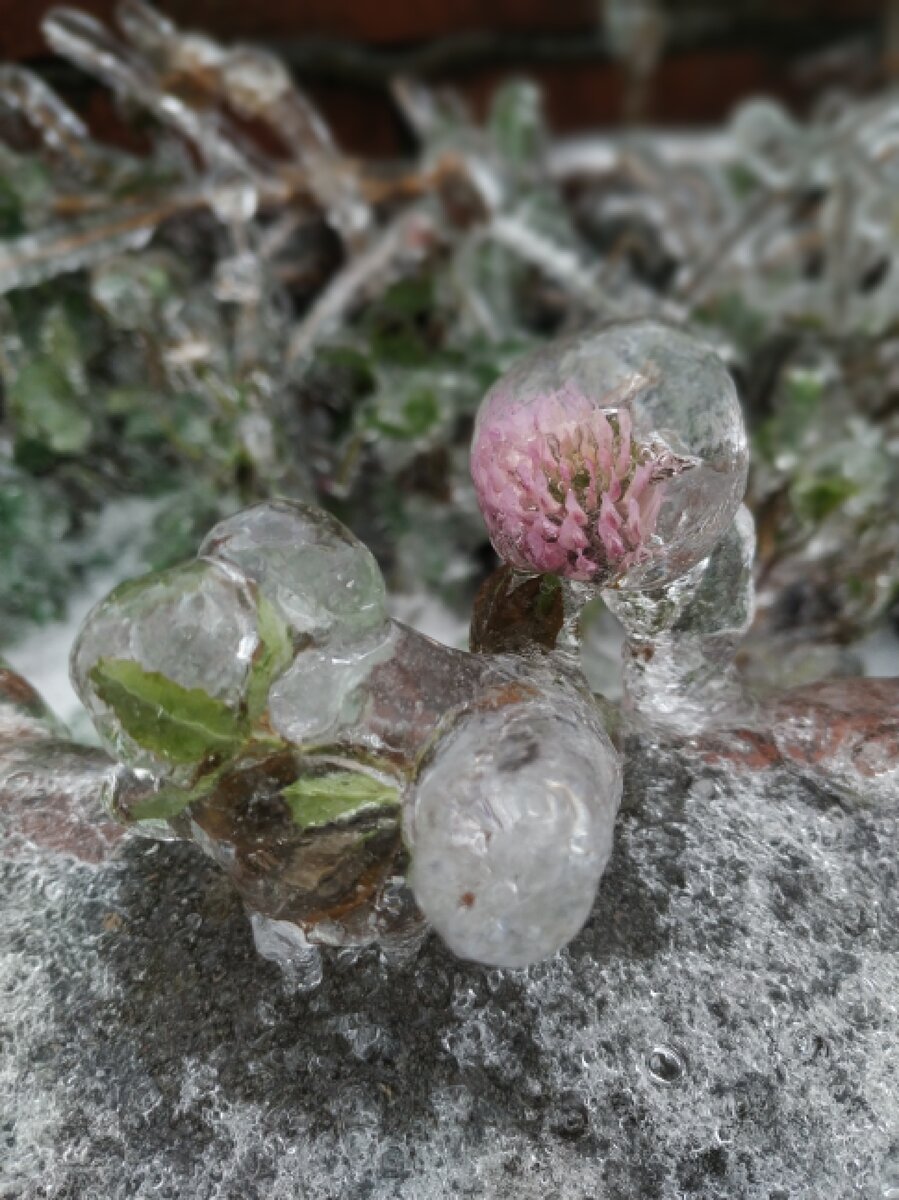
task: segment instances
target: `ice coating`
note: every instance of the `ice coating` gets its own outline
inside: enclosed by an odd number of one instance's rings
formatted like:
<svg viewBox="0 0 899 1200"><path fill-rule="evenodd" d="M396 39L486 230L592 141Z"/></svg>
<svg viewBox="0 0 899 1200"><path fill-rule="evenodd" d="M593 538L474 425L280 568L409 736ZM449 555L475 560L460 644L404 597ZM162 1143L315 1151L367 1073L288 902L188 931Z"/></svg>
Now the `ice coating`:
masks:
<svg viewBox="0 0 899 1200"><path fill-rule="evenodd" d="M197 561L122 585L89 614L73 651L73 680L109 748L141 773L141 787L105 789L110 813L154 836L189 838L226 871L252 914L265 954L310 965L316 945L379 946L404 952L422 936L424 914L458 954L494 965L522 966L553 953L578 932L589 913L610 848L620 783L617 760L591 699L560 669L531 656L464 653L442 645L384 616L384 583L371 553L333 516L307 505L276 499L221 521L202 543ZM470 892L472 913L456 901Z"/></svg>
<svg viewBox="0 0 899 1200"><path fill-rule="evenodd" d="M199 554L232 564L257 583L295 632L321 638L326 635L353 636L384 624L386 596L383 578L372 553L333 516L313 506L282 498L263 502L222 521L211 530L200 547Z"/></svg>
<svg viewBox="0 0 899 1200"><path fill-rule="evenodd" d="M646 593L607 591L603 599L624 627L623 679L625 707L655 725L687 735L718 725L737 724L750 716L734 660L742 638L749 628L755 611L753 566L756 538L752 514L742 505L733 523L708 557L668 588Z"/></svg>
<svg viewBox="0 0 899 1200"><path fill-rule="evenodd" d="M151 692L159 680L192 709L189 720L193 725L200 720L190 699L197 697L220 723L233 717L236 723L245 709L252 672L262 646L255 593L248 579L227 565L197 560L122 584L87 614L70 657L72 682L107 747L130 764L175 777L189 774L189 763L180 749L174 757L161 750L161 737L143 744L133 738L134 728L144 719L135 706L133 688L138 677L147 684L146 724L153 720ZM109 701L112 693L123 698L119 715Z"/></svg>
<svg viewBox="0 0 899 1200"><path fill-rule="evenodd" d="M503 559L519 569L625 588L658 587L679 577L703 559L731 522L742 497L747 471L746 436L734 385L723 364L706 346L675 328L644 320L616 324L548 347L522 360L495 384L481 403L472 447L471 468L481 510L495 548Z"/></svg>
<svg viewBox="0 0 899 1200"><path fill-rule="evenodd" d="M346 726L357 720L365 698L365 684L375 667L393 656L395 633L391 626L386 626L383 632L355 642L334 643L321 647L312 646L299 652L289 668L273 686L268 697L273 728L288 741L299 744L337 737Z"/></svg>
<svg viewBox="0 0 899 1200"><path fill-rule="evenodd" d="M500 967L520 968L555 953L579 932L589 913L612 846L612 831L621 785L617 758L589 701L567 691L546 688L509 699L488 692L442 738L419 772L407 808L412 854L410 881L416 900L437 932L460 957Z"/></svg>
<svg viewBox="0 0 899 1200"><path fill-rule="evenodd" d="M518 409L511 398L495 401L494 408L506 408L506 414L485 415L472 452L472 474L492 541L503 559L522 569L556 573L582 581L620 572L646 558L663 497L668 456L653 457L651 449L641 447L630 437L631 421L626 409L609 415L571 387L537 398L532 405Z"/></svg>
<svg viewBox="0 0 899 1200"><path fill-rule="evenodd" d="M0 1104L10 1121L0 1172L8 1196L159 1197L406 1200L466 1195L502 1200L586 1199L883 1200L896 1185L895 1066L899 1052L895 805L887 800L836 804L827 784L801 773L738 771L731 757L715 769L686 743L673 750L648 737L633 746L613 853L588 925L566 952L524 972L501 972L454 960L435 936L408 965L387 967L379 953L305 949L289 923L254 921L260 951L294 967L290 985L251 949L244 908L213 865L185 843L120 842L116 858L91 866L25 838L0 841L0 964L8 1037L0 1070ZM22 810L0 805L0 834L18 830ZM60 803L31 798L30 809L59 824ZM896 684L880 704L896 710ZM738 755L740 740L729 736L724 749Z"/></svg>

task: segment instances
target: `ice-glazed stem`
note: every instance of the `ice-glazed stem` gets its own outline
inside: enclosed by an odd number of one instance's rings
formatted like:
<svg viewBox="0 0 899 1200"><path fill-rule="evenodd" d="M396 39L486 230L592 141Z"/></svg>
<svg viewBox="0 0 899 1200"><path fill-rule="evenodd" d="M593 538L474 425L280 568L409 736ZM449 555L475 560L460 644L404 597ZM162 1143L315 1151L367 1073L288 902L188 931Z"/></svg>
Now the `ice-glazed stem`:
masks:
<svg viewBox="0 0 899 1200"><path fill-rule="evenodd" d="M754 612L753 560L755 547L754 521L747 507L741 506L731 527L708 557L668 587L650 592L605 591L604 600L625 628L624 667L625 706L638 716L659 727L688 735L747 716L747 708L734 664L737 645L751 623Z"/></svg>
<svg viewBox="0 0 899 1200"><path fill-rule="evenodd" d="M103 804L114 792L133 795L150 787L100 749L78 745L70 740L66 731L29 684L0 660L0 854L11 855L33 851L59 853L88 862L96 862L108 855L124 832L104 817Z"/></svg>

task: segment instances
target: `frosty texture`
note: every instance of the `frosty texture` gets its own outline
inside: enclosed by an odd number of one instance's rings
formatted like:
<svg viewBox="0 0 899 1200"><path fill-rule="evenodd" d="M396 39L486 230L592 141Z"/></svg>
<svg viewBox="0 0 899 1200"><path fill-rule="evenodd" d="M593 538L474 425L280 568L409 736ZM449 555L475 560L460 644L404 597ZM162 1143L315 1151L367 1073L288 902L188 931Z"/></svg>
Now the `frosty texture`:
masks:
<svg viewBox="0 0 899 1200"><path fill-rule="evenodd" d="M768 717L776 750L802 777L811 778L837 792L867 804L892 804L899 793L899 689L895 679L835 679L788 691L770 700Z"/></svg>
<svg viewBox="0 0 899 1200"><path fill-rule="evenodd" d="M896 1185L895 1062L899 1059L896 822L895 805L841 802L812 779L711 767L685 746L661 753L655 738L632 741L614 849L594 911L580 936L556 957L522 972L493 971L457 960L433 937L411 965L386 967L378 952L325 951L319 987L294 989L254 952L242 903L213 865L186 844L125 841L115 860L91 867L32 842L10 858L7 809L0 806L0 978L7 1038L0 1066L0 1107L7 1115L0 1187L19 1200L68 1195L124 1200L147 1196L282 1200L422 1200L453 1196L502 1200L776 1200L884 1200ZM282 928L267 926L267 952Z"/></svg>
<svg viewBox="0 0 899 1200"><path fill-rule="evenodd" d="M747 443L734 385L722 363L706 346L676 329L649 320L622 323L549 346L514 365L487 394L479 411L471 455L472 473L486 525L499 555L518 568L631 589L657 588L678 578L704 558L729 525L742 498L747 472Z"/></svg>
<svg viewBox="0 0 899 1200"><path fill-rule="evenodd" d="M114 764L102 750L73 744L67 731L32 687L0 659L0 855L10 858L26 857L36 847L83 862L98 862L108 856L124 835L123 828L98 813L98 798L113 791L140 791L142 786L129 771Z"/></svg>
<svg viewBox="0 0 899 1200"><path fill-rule="evenodd" d="M578 933L592 907L599 879L609 857L620 784L618 761L589 702L572 693L551 690L518 695L509 686L484 693L476 705L462 714L421 766L411 794L408 818L413 848L410 882L419 906L450 947L461 957L503 967L521 967L552 954Z"/></svg>

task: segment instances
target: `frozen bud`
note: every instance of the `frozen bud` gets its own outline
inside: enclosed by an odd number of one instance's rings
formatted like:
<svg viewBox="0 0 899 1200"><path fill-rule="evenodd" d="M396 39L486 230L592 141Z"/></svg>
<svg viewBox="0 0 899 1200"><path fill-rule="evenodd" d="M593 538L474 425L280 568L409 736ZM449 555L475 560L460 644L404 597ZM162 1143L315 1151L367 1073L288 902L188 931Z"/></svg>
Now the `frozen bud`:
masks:
<svg viewBox="0 0 899 1200"><path fill-rule="evenodd" d="M520 968L555 953L580 931L592 907L598 883L609 856L620 790L618 758L590 706L568 692L517 690L507 683L462 715L425 758L411 792L407 814L407 836L412 845L410 884L423 913L454 952L465 958L501 967Z"/></svg>
<svg viewBox="0 0 899 1200"><path fill-rule="evenodd" d="M271 722L277 733L288 741L297 745L327 741L358 721L369 692L368 681L377 666L388 661L395 652L396 634L393 626L385 625L383 631L349 641L332 640L322 646L312 645L302 648L296 655L291 665L273 685L269 697Z"/></svg>
<svg viewBox="0 0 899 1200"><path fill-rule="evenodd" d="M495 548L504 560L519 569L625 588L656 588L679 577L705 557L730 524L743 495L747 468L747 442L735 387L724 365L708 347L674 328L650 320L621 323L551 345L519 362L489 390L478 413L470 463L481 509Z"/></svg>
<svg viewBox="0 0 899 1200"><path fill-rule="evenodd" d="M222 521L206 536L199 555L232 564L255 582L294 632L320 640L331 636L346 640L358 637L382 626L386 619L386 588L375 557L340 521L325 511L303 503L279 499L258 504Z"/></svg>

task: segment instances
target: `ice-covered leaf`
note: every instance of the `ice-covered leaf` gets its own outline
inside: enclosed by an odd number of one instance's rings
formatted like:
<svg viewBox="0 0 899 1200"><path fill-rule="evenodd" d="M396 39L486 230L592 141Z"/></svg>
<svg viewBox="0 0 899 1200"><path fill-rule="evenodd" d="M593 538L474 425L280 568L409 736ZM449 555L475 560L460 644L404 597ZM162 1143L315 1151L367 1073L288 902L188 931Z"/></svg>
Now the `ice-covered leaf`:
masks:
<svg viewBox="0 0 899 1200"><path fill-rule="evenodd" d="M498 149L505 159L515 167L533 167L543 149L546 133L543 122L541 95L536 85L528 80L512 80L497 89L492 101L488 121L488 127Z"/></svg>
<svg viewBox="0 0 899 1200"><path fill-rule="evenodd" d="M347 771L336 771L325 775L302 777L283 790L282 795L288 804L294 821L304 828L316 827L353 817L365 810L377 808L393 808L399 804L400 798L398 789L362 773Z"/></svg>
<svg viewBox="0 0 899 1200"><path fill-rule="evenodd" d="M193 792L173 786L164 788L130 806L128 815L133 821L166 820L179 814L196 798Z"/></svg>
<svg viewBox="0 0 899 1200"><path fill-rule="evenodd" d="M249 716L253 721L264 712L267 704L269 690L274 679L290 662L293 654L293 647L288 628L273 606L260 591L258 601L258 631L260 644L250 677L247 698Z"/></svg>
<svg viewBox="0 0 899 1200"><path fill-rule="evenodd" d="M113 710L123 729L138 745L174 763L197 762L209 755L226 756L234 752L244 741L247 735L246 722L225 704L198 688L185 688L158 672L146 670L137 663L123 659L100 659L90 671L90 679L100 699Z"/></svg>

